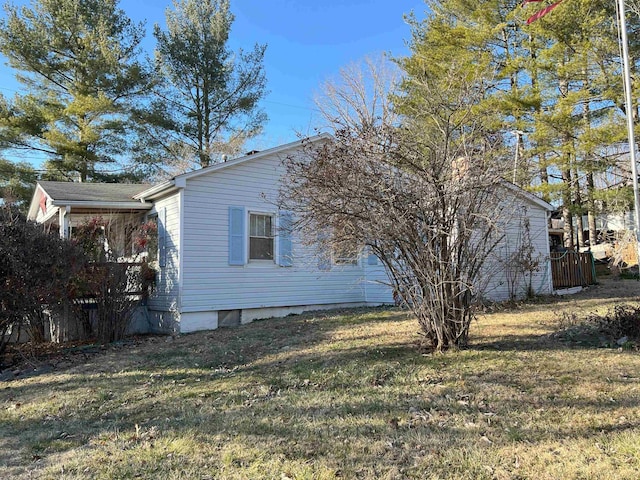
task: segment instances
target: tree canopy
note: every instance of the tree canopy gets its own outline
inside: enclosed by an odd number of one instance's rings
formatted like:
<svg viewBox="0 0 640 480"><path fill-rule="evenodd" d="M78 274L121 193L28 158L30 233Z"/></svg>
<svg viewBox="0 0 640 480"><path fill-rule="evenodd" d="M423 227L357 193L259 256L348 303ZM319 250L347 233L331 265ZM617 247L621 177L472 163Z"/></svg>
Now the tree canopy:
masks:
<svg viewBox="0 0 640 480"><path fill-rule="evenodd" d="M5 203L12 203L22 210L26 210L33 194L38 175L34 168L28 162L12 162L6 159L0 158L0 198Z"/></svg>
<svg viewBox="0 0 640 480"><path fill-rule="evenodd" d="M174 2L173 8L166 11L166 31L156 25L153 32L157 42L155 56L155 69L158 80L154 92L155 97L150 108L140 113L148 123L143 126L146 134L142 137L145 144L151 143L159 147L155 155L166 159L166 163L183 170L207 166L220 160L221 155L238 153L246 140L260 133L267 116L259 107L259 103L266 93L266 80L263 64L266 45L256 45L249 51L232 52L227 45L234 18L227 0L181 0Z"/></svg>
<svg viewBox="0 0 640 480"><path fill-rule="evenodd" d="M541 19L527 26L525 20L541 6L534 2L523 6L491 0L470 3L462 0L426 0L430 13L424 21L413 20L412 55L400 62L410 72L418 73L423 64L435 64L446 69L465 64L462 75L484 70L485 96L474 111L483 116L494 131L503 138L505 177L523 187L535 191L561 207L565 224L565 245L571 247L596 237L595 214L615 208L628 197L625 186L629 181L626 154L621 72L614 3L597 0L573 0L565 2ZM630 34L632 58L636 70L640 59L638 39ZM630 14L627 22L632 33L640 28L640 18ZM581 223L583 214L590 216L588 228ZM574 224L578 233L574 239Z"/></svg>
<svg viewBox="0 0 640 480"><path fill-rule="evenodd" d="M149 87L150 77L138 59L140 42L143 36L143 25L134 25L118 6L118 0L37 0L29 7L18 8L10 4L5 5L6 18L0 22L0 50L9 60L9 64L18 72L17 77L28 93L16 95L11 102L4 100L0 122L0 138L7 147L42 151L47 156L46 168L68 178L78 175L84 181L109 177L110 170L119 170L129 143L128 132L132 102Z"/></svg>

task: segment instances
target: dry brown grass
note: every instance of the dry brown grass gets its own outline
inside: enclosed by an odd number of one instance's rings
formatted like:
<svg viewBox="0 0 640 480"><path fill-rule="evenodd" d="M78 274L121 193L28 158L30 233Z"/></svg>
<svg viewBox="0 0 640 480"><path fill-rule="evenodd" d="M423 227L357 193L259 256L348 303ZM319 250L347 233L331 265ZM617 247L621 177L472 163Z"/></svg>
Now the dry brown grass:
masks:
<svg viewBox="0 0 640 480"><path fill-rule="evenodd" d="M633 350L607 349L563 343L551 333L558 329L558 312L601 312L621 301L640 303L638 281L608 282L576 296L530 303L484 315L472 326L472 343L467 350L439 355L421 354L416 348L417 324L399 311L376 309L301 316L257 322L244 327L182 336L171 342L157 337L125 349L102 352L68 368L0 385L0 477L4 478L313 479L350 478L375 479L430 478L473 479L640 479L640 356Z"/></svg>

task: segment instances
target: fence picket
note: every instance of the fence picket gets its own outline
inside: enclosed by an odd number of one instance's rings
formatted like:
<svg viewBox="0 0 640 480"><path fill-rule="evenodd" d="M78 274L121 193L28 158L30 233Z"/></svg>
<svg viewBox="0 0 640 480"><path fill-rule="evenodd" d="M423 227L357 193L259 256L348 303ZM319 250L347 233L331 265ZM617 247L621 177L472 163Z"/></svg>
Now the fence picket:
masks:
<svg viewBox="0 0 640 480"><path fill-rule="evenodd" d="M596 283L595 269L593 256L591 252L581 252L568 251L564 252L553 252L550 256L552 269L553 289L567 288L591 285Z"/></svg>

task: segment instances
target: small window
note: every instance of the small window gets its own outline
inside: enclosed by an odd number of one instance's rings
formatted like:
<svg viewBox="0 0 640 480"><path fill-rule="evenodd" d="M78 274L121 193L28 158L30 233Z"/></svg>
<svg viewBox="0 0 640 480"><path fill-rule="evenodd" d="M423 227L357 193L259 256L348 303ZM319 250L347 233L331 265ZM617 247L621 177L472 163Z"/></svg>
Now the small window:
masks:
<svg viewBox="0 0 640 480"><path fill-rule="evenodd" d="M261 214L250 214L249 243L249 260L266 260L273 261L274 255L273 216Z"/></svg>
<svg viewBox="0 0 640 480"><path fill-rule="evenodd" d="M358 261L358 254L357 250L349 249L341 249L334 251L333 259L335 265L357 265Z"/></svg>

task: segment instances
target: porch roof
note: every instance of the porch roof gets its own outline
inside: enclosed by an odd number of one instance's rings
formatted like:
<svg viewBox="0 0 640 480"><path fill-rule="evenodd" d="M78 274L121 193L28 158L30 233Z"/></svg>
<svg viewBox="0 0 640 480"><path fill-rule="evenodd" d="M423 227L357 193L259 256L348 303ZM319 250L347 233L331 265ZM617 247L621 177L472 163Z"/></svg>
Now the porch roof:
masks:
<svg viewBox="0 0 640 480"><path fill-rule="evenodd" d="M43 223L51 220L55 221L56 214L61 208L68 213L77 212L121 212L150 210L153 204L132 198L137 194L149 188L149 184L115 184L62 182L50 181L38 181L29 209L28 218Z"/></svg>
<svg viewBox="0 0 640 480"><path fill-rule="evenodd" d="M133 196L151 187L147 184L92 183L61 182L51 181L40 181L39 184L50 198L55 202L74 201L117 202L129 202L134 201Z"/></svg>

